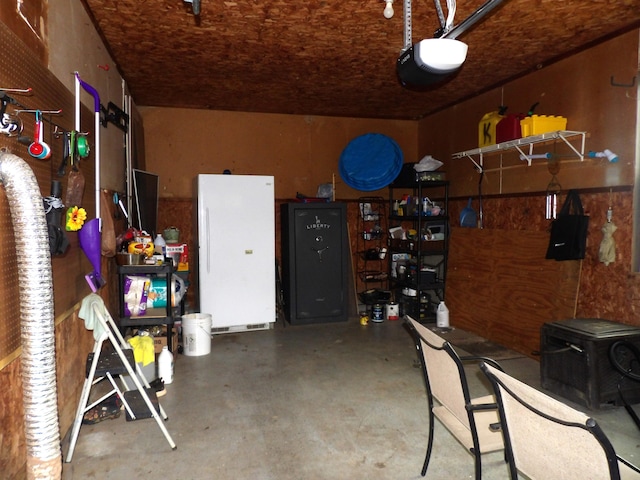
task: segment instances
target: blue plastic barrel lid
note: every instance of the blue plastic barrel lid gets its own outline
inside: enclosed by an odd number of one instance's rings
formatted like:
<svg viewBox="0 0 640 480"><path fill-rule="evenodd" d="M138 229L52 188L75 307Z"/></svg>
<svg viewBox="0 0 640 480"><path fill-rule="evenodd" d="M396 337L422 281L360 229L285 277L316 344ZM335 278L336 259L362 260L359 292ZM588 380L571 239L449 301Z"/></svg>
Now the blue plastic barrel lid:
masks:
<svg viewBox="0 0 640 480"><path fill-rule="evenodd" d="M396 179L400 172L403 164L403 153L395 141L386 135L375 133L368 133L355 138L347 145L340 156L339 173L346 184L353 188L363 191L373 191L386 187Z"/></svg>

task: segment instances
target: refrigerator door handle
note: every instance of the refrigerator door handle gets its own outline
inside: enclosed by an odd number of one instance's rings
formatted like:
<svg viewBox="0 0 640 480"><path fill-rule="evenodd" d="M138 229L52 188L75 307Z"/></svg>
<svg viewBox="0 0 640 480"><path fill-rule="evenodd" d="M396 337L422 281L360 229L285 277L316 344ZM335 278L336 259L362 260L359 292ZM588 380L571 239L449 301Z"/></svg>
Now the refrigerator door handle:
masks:
<svg viewBox="0 0 640 480"><path fill-rule="evenodd" d="M207 206L205 209L206 221L205 219L206 242L206 257L207 273L210 273L210 230L209 213L209 209Z"/></svg>

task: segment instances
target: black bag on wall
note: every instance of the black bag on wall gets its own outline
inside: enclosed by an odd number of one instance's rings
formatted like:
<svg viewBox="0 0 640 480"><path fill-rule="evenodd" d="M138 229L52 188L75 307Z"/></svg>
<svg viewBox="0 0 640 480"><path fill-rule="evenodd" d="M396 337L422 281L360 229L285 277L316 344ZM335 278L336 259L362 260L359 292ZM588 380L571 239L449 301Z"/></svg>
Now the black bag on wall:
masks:
<svg viewBox="0 0 640 480"><path fill-rule="evenodd" d="M588 230L589 216L585 215L579 196L576 190L570 190L564 203L557 217L552 223L549 243L546 255L546 259L554 259L558 261L582 259L585 257L586 241Z"/></svg>

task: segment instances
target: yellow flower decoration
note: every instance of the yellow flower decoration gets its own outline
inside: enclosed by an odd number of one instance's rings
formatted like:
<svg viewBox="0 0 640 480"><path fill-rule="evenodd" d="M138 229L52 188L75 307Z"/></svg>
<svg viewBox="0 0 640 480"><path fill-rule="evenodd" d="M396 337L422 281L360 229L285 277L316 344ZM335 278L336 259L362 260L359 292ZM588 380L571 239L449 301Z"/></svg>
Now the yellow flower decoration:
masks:
<svg viewBox="0 0 640 480"><path fill-rule="evenodd" d="M75 206L68 209L66 215L66 231L77 231L81 229L87 217L86 209Z"/></svg>

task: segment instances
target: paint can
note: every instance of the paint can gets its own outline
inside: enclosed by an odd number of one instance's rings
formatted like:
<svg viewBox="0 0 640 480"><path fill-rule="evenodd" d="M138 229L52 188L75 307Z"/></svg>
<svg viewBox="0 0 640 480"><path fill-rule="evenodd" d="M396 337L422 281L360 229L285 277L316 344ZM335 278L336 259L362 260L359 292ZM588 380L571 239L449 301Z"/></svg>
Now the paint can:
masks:
<svg viewBox="0 0 640 480"><path fill-rule="evenodd" d="M374 304L372 307L372 314L371 321L378 323L383 322L384 320L382 304Z"/></svg>
<svg viewBox="0 0 640 480"><path fill-rule="evenodd" d="M395 321L399 319L399 307L398 303L392 302L386 305L386 316L387 320L391 321Z"/></svg>

